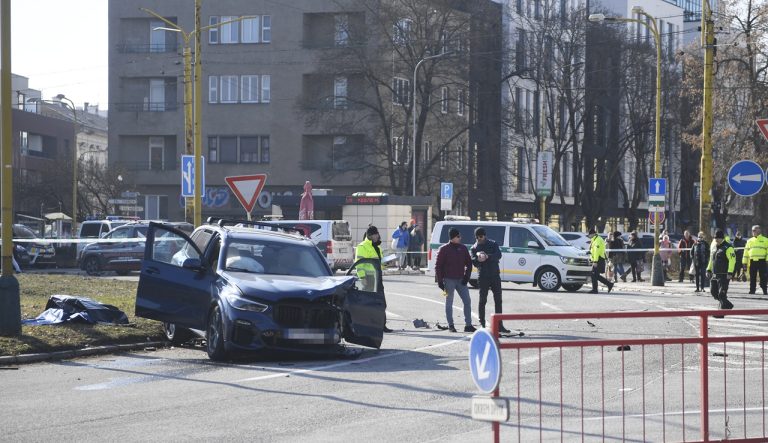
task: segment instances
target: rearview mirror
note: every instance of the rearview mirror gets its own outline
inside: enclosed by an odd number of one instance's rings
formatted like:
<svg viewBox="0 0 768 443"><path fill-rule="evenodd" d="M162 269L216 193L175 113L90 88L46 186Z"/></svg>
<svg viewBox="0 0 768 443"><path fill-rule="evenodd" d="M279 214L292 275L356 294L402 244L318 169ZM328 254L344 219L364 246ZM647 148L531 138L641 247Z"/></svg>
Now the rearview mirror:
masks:
<svg viewBox="0 0 768 443"><path fill-rule="evenodd" d="M185 259L182 265L183 268L192 270L199 271L203 270L202 261L198 258L188 258L186 259Z"/></svg>

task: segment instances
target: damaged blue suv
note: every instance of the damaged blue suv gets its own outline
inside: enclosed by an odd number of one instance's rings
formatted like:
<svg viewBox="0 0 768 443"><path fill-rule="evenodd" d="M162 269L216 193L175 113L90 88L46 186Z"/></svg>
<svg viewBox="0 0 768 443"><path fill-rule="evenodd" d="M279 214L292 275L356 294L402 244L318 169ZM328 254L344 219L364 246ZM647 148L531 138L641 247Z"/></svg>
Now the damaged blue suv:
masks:
<svg viewBox="0 0 768 443"><path fill-rule="evenodd" d="M342 341L379 349L383 338L386 302L380 288L381 270L379 261L367 259L355 263L345 276L334 276L325 259L311 240L297 233L256 229L260 223L238 220L210 220L189 235L169 224L150 222L136 297L135 315L163 322L166 338L176 344L198 337L205 339L208 356L213 360L226 360L232 352L269 349L338 351Z"/></svg>

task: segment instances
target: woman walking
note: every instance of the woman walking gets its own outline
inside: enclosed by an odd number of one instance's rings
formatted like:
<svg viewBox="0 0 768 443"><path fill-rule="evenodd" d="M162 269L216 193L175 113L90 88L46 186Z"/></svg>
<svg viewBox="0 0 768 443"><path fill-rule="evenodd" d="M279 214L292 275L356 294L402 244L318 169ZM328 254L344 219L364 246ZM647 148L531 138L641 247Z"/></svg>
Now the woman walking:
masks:
<svg viewBox="0 0 768 443"><path fill-rule="evenodd" d="M643 270L643 265L645 253L639 250L643 248L636 232L632 231L630 235L628 247L628 255L632 277L632 282L640 282L644 281L641 277Z"/></svg>

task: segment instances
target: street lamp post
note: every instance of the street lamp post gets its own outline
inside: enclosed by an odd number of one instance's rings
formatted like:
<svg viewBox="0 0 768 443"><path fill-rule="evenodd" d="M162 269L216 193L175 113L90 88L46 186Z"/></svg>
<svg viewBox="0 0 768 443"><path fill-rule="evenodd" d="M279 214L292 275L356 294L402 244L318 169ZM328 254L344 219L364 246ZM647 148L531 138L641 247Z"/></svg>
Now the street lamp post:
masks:
<svg viewBox="0 0 768 443"><path fill-rule="evenodd" d="M660 150L661 138L661 82L662 52L661 41L656 19L641 8L642 7L634 6L631 12L647 17L648 21L622 17L607 17L603 14L590 14L589 21L598 23L603 22L637 23L646 27L653 35L657 51L656 101L655 138L654 169L654 174L657 179L661 176L661 154ZM652 286L664 286L664 278L660 254L659 253L659 223L657 221L654 228L654 251L652 265Z"/></svg>
<svg viewBox="0 0 768 443"><path fill-rule="evenodd" d="M411 142L412 146L412 195L416 197L416 172L417 170L416 145L416 92L417 73L421 64L426 61L446 56L453 52L449 51L423 58L415 65L413 75L412 112L412 138Z"/></svg>
<svg viewBox="0 0 768 443"><path fill-rule="evenodd" d="M77 146L77 137L79 122L77 115L75 106L72 100L68 98L63 94L58 94L55 98L60 101L47 100L38 98L30 98L28 101L38 103L46 103L56 105L64 106L72 111L74 127L75 127L75 138L73 141L73 165L72 188L72 231L74 235L76 233L77 221L78 167L79 159ZM61 101L67 101L65 103Z"/></svg>
<svg viewBox="0 0 768 443"><path fill-rule="evenodd" d="M169 27L159 27L153 29L180 33L184 42L183 54L185 87L184 91L185 119L185 132L186 154L193 154L194 163L193 225L198 226L202 224L202 167L200 159L202 155L201 136L201 123L200 119L202 103L201 97L202 93L201 81L202 75L200 49L200 33L213 28L247 19L255 18L257 16L243 16L235 19L201 27L200 22L200 0L195 0L195 25L193 31L185 32L181 27L155 12L146 8L139 9L165 23ZM193 76L190 41L193 36L195 37L195 68Z"/></svg>

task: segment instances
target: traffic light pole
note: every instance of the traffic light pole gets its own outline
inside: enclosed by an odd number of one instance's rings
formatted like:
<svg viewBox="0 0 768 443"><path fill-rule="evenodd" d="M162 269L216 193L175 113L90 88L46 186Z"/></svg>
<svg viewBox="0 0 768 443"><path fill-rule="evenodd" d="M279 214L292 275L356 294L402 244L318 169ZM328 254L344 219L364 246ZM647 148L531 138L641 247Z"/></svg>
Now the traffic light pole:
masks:
<svg viewBox="0 0 768 443"><path fill-rule="evenodd" d="M703 104L702 149L700 171L700 198L699 219L700 231L710 235L712 197L711 193L712 185L712 149L713 105L713 86L714 76L713 71L714 47L714 24L708 0L703 0L702 5L702 43L704 47L704 71Z"/></svg>

